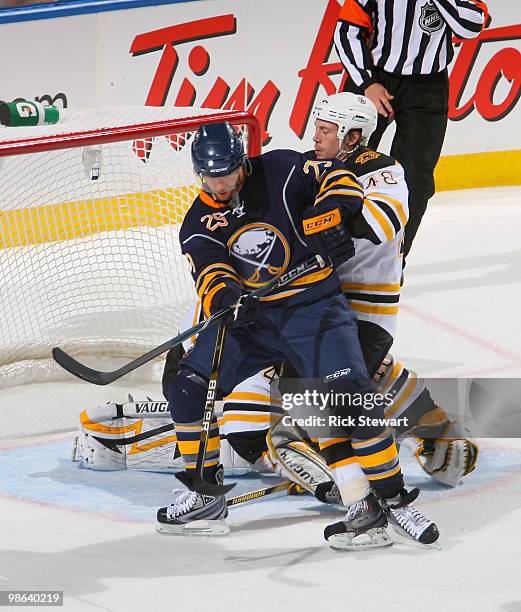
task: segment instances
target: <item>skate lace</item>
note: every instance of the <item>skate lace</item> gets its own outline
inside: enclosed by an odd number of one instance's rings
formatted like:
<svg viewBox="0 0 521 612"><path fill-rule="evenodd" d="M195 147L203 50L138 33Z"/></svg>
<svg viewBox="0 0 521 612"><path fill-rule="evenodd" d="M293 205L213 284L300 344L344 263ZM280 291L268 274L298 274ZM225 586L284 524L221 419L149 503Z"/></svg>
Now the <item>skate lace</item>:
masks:
<svg viewBox="0 0 521 612"><path fill-rule="evenodd" d="M188 490L180 489L176 489L173 491L175 498L174 503L169 506L167 510L167 518L175 518L188 512L192 509L196 502L198 497L197 493Z"/></svg>
<svg viewBox="0 0 521 612"><path fill-rule="evenodd" d="M360 514L365 512L369 509L367 503L363 500L360 501L353 504L348 508L346 516L344 520L348 522Z"/></svg>
<svg viewBox="0 0 521 612"><path fill-rule="evenodd" d="M399 525L411 535L416 538L420 536L431 523L432 522L428 519L415 508L412 506L406 506L390 510Z"/></svg>

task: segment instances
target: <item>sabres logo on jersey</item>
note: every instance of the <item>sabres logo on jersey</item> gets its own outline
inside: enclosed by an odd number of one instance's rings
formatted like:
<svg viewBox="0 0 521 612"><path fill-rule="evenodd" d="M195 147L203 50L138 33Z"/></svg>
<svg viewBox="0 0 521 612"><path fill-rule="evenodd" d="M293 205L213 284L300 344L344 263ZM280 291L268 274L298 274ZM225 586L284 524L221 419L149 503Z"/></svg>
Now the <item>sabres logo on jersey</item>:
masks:
<svg viewBox="0 0 521 612"><path fill-rule="evenodd" d="M286 270L290 256L290 249L287 241L279 230L271 225L259 222L246 225L238 230L228 241L228 248L233 265L245 285L251 287L257 287L262 286L279 276Z"/></svg>

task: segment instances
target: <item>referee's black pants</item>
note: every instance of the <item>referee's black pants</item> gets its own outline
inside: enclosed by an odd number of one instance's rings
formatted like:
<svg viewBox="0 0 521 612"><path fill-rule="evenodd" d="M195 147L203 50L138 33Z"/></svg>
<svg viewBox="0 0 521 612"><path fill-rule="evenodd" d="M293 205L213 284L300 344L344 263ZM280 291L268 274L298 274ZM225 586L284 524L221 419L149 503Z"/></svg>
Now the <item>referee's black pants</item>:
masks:
<svg viewBox="0 0 521 612"><path fill-rule="evenodd" d="M391 74L377 69L375 74L378 79L394 97L391 103L395 112L396 130L390 153L403 166L409 191L409 219L405 229L404 244L404 258L408 255L429 200L435 192L433 173L441 152L447 124L448 110L448 76L446 70L432 75L405 76ZM389 123L388 118L379 115L377 128L369 140L369 147L376 149ZM356 93L362 93L349 79L344 90Z"/></svg>

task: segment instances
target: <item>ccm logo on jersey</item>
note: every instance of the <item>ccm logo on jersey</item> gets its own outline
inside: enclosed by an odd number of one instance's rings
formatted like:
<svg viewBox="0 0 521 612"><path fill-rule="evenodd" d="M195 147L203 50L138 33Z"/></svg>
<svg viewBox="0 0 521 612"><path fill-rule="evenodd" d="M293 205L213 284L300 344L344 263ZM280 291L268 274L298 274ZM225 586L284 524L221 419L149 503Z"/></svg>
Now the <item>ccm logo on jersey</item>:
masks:
<svg viewBox="0 0 521 612"><path fill-rule="evenodd" d="M332 374L328 375L323 379L324 381L325 382L345 376L349 375L351 371L351 369L350 368L346 368L335 372Z"/></svg>
<svg viewBox="0 0 521 612"><path fill-rule="evenodd" d="M316 216L303 220L304 231L305 235L312 235L323 231L340 224L342 219L341 216L340 211L338 208Z"/></svg>

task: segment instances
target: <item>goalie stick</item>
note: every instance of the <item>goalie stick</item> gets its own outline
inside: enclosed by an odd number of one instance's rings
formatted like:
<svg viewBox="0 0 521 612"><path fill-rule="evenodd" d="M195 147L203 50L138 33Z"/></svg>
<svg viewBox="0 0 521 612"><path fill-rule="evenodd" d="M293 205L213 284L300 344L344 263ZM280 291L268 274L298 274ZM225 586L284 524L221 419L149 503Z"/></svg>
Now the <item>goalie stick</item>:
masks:
<svg viewBox="0 0 521 612"><path fill-rule="evenodd" d="M108 385L181 343L185 340L224 319L233 312L233 306L219 311L210 317L130 362L116 370L107 372L95 370L78 361L59 347L53 348L52 355L55 361L63 368L75 376L90 383L98 385ZM307 274L327 267L331 264L323 260L319 255L315 256L302 263L272 282L252 292L252 296L261 297Z"/></svg>
<svg viewBox="0 0 521 612"><path fill-rule="evenodd" d="M287 481L282 483L265 488L253 491L231 498L227 500L227 506L229 507L260 498L277 492L282 491L289 490L292 484L291 482Z"/></svg>

